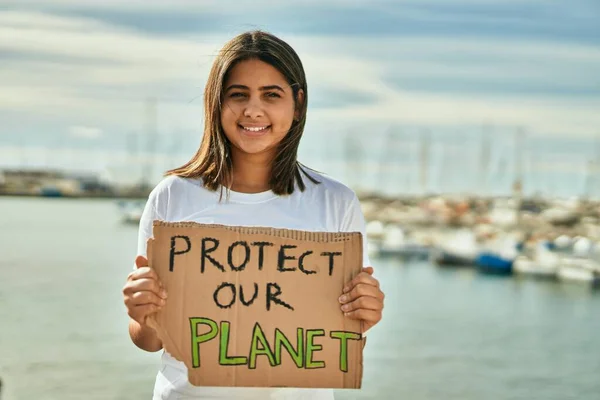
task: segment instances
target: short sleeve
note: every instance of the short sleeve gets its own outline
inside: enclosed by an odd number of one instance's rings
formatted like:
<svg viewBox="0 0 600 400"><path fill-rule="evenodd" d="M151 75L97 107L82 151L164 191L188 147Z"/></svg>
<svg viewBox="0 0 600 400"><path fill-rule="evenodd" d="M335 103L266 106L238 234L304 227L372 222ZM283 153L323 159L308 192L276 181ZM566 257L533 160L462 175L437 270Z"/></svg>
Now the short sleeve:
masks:
<svg viewBox="0 0 600 400"><path fill-rule="evenodd" d="M158 194L156 190L151 192L151 193L145 205L143 212L141 216L138 230L138 234L137 255L147 257L147 240L152 237L153 231L153 220L162 220L164 219L157 210Z"/></svg>
<svg viewBox="0 0 600 400"><path fill-rule="evenodd" d="M362 234L363 242L363 266L366 267L371 265L368 253L368 244L366 232L366 225L365 220L358 197L355 194L346 211L341 230L344 232L359 232Z"/></svg>
<svg viewBox="0 0 600 400"><path fill-rule="evenodd" d="M146 245L147 247L147 240L152 237L153 220L159 219L154 205L149 201L147 201L140 220L138 235L138 240L137 255L147 256Z"/></svg>

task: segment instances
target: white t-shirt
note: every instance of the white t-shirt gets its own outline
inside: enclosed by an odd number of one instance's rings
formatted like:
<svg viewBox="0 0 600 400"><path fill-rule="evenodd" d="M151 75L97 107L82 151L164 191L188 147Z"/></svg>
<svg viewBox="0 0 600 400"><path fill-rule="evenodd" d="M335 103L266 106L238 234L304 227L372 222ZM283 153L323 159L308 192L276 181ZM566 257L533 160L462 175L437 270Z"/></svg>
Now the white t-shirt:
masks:
<svg viewBox="0 0 600 400"><path fill-rule="evenodd" d="M168 177L162 180L151 193L140 221L138 244L138 254L145 256L147 239L151 237L153 220L161 220L169 222L184 221L192 221L201 223L246 226L262 226L313 231L348 232L361 232L365 241L363 245L364 251L363 265L370 265L366 249L365 223L358 199L353 191L335 180L310 171L309 173L322 183L316 185L304 177L306 188L303 193L297 189L290 196L279 196L270 191L253 194L235 192L231 191L228 199L224 191L223 199L219 201L220 191L213 192L204 188L200 179L188 179L177 177ZM153 399L225 399L330 400L334 398L332 389L257 388L225 388L197 387L190 384L187 378L187 368L164 350L161 359L161 367L156 379Z"/></svg>

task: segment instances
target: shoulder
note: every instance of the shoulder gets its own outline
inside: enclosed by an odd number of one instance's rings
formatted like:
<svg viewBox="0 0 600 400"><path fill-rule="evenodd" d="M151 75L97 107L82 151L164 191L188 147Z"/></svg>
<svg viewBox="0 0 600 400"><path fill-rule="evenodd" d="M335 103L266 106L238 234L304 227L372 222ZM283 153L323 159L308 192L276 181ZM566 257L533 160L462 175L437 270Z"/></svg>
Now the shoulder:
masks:
<svg viewBox="0 0 600 400"><path fill-rule="evenodd" d="M192 179L175 176L167 176L158 183L150 193L150 200L159 201L166 201L170 196L179 192L201 188L202 188L202 182L198 179Z"/></svg>
<svg viewBox="0 0 600 400"><path fill-rule="evenodd" d="M303 175L303 179L306 186L306 192L310 193L314 193L318 195L323 196L333 201L349 204L357 200L357 195L353 190L341 182L333 178L319 172L305 168L302 168L304 172L319 183L314 183Z"/></svg>
<svg viewBox="0 0 600 400"><path fill-rule="evenodd" d="M201 179L179 177L170 175L164 178L156 185L149 195L148 201L156 210L161 215L167 215L169 208L177 205L181 200L193 197L199 200L206 199L214 197L214 193L209 191L203 187Z"/></svg>
<svg viewBox="0 0 600 400"><path fill-rule="evenodd" d="M171 175L163 178L155 187L152 192L158 196L168 194L169 192L187 190L203 188L201 179L187 178L182 177L178 176Z"/></svg>
<svg viewBox="0 0 600 400"><path fill-rule="evenodd" d="M308 195L316 201L314 205L325 212L324 219L332 218L332 224L338 231L353 232L364 232L364 218L359 198L353 190L344 184L337 180L320 173L313 171L306 171L309 175L320 183L316 184L305 178Z"/></svg>

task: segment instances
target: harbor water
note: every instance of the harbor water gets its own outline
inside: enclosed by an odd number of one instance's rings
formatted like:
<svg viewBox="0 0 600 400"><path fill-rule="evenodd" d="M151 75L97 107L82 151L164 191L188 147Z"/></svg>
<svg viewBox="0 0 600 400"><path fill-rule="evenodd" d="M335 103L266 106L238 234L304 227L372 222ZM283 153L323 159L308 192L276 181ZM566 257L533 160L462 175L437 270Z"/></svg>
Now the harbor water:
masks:
<svg viewBox="0 0 600 400"><path fill-rule="evenodd" d="M480 275L472 269L453 269L436 267L425 261L388 260L372 260L386 296L384 319L369 334L365 351L363 389L356 391L336 391L337 399L562 399L600 399L600 291L585 286ZM130 343L127 331L127 317L122 301L121 289L131 268L136 249L137 231L135 226L120 224L116 203L109 200L78 200L23 198L0 198L0 378L3 383L1 400L58 399L149 399L159 361L159 353L145 353Z"/></svg>

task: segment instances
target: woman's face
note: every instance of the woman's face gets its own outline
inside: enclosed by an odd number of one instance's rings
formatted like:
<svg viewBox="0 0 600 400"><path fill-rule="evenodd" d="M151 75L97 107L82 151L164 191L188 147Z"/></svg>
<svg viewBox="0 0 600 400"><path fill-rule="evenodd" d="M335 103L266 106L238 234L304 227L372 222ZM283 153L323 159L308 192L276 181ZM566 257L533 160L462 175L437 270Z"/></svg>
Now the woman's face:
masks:
<svg viewBox="0 0 600 400"><path fill-rule="evenodd" d="M274 67L260 60L250 59L238 63L229 71L229 75L225 83L221 114L221 124L226 136L232 144L232 156L261 154L270 156L274 156L277 146L288 132L295 117L295 104L292 89L282 74Z"/></svg>

